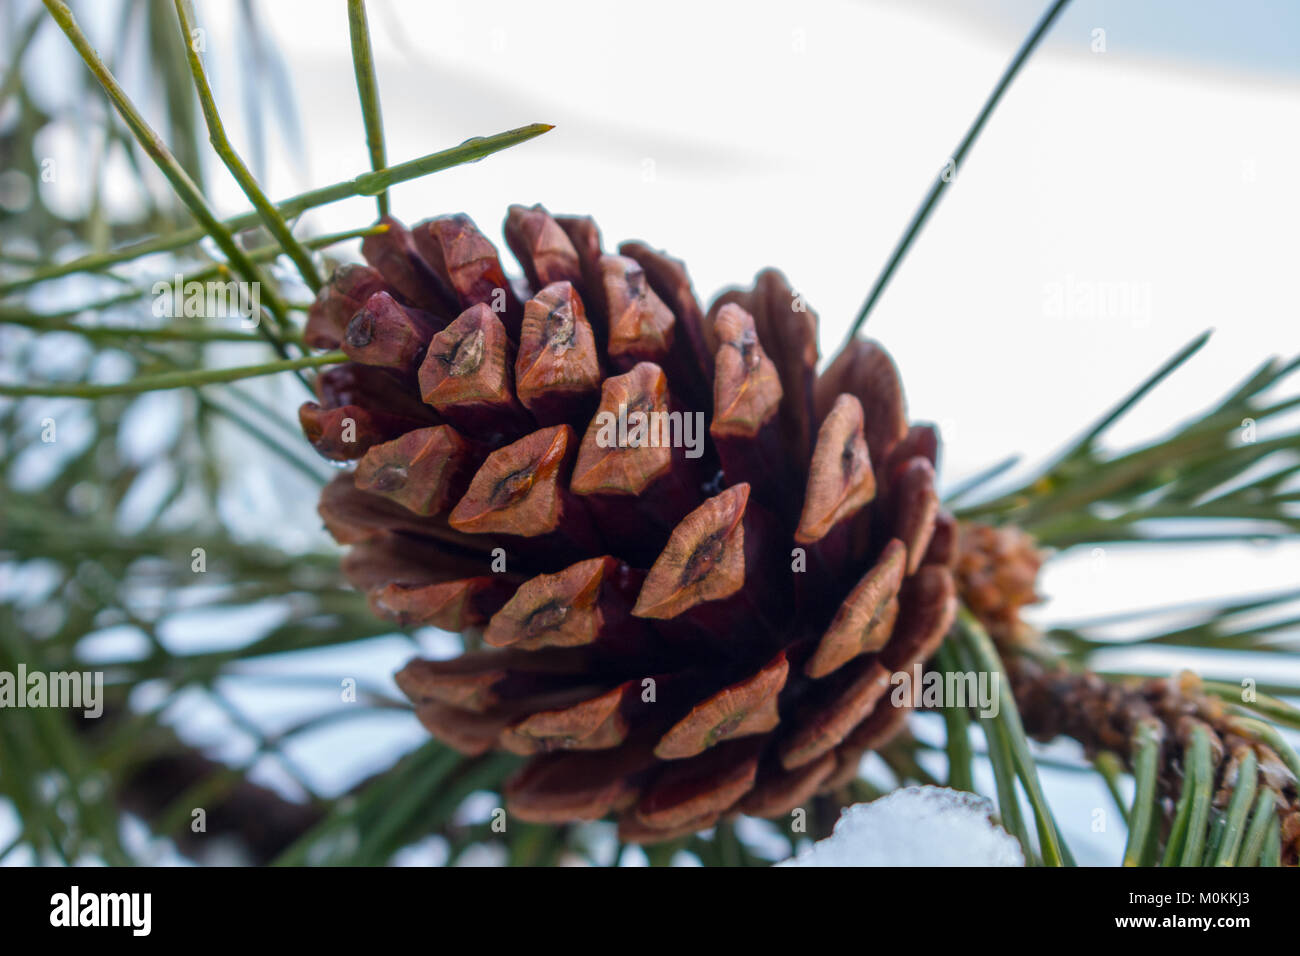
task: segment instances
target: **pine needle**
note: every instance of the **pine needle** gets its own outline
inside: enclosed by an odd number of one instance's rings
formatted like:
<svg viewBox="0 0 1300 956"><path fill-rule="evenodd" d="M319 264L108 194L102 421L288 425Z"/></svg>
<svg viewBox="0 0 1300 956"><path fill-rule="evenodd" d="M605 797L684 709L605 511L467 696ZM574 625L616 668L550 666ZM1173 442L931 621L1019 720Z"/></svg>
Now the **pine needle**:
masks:
<svg viewBox="0 0 1300 956"><path fill-rule="evenodd" d="M1223 867L1234 866L1244 839L1246 820L1258 788L1257 773L1258 759L1251 749L1242 760L1237 771L1237 783L1227 809L1225 827L1213 865Z"/></svg>
<svg viewBox="0 0 1300 956"><path fill-rule="evenodd" d="M78 383L59 385L16 385L0 383L0 396L21 397L61 397L91 399L221 383L291 371L347 362L347 356L340 350L255 365L224 368L207 368L141 377L123 382L107 384Z"/></svg>
<svg viewBox="0 0 1300 956"><path fill-rule="evenodd" d="M875 282L857 316L851 325L845 342L851 341L858 333L886 288L894 273L916 239L948 186L955 178L954 172L962 168L966 156L1012 82L1070 0L1056 0L1043 15L1010 62L970 127L954 152L948 165L939 173Z"/></svg>
<svg viewBox="0 0 1300 956"><path fill-rule="evenodd" d="M1158 721L1148 719L1140 722L1135 733L1134 748L1136 755L1134 759L1136 791L1129 817L1130 822L1128 839L1123 858L1123 866L1130 867L1147 865L1156 842L1156 818L1158 811L1157 775L1164 731Z"/></svg>
<svg viewBox="0 0 1300 956"><path fill-rule="evenodd" d="M364 0L348 0L349 29L355 76L362 108L367 143L373 170L380 170L387 166L385 143L377 80ZM387 216L390 208L387 189L377 194L378 213L380 218Z"/></svg>
<svg viewBox="0 0 1300 956"><path fill-rule="evenodd" d="M352 197L376 195L395 184L482 159L494 153L520 144L543 134L555 127L547 124L533 124L491 136L473 138L457 146L334 184L304 192L277 203L276 208L284 219L290 220L311 209ZM182 249L202 240L208 233L204 226L194 226L126 245L114 251L86 256L64 263L39 267L27 276L0 284L0 296L8 295L38 283L85 272L98 272L151 254ZM219 225L228 232L237 232L260 225L260 216L254 211L220 221Z"/></svg>

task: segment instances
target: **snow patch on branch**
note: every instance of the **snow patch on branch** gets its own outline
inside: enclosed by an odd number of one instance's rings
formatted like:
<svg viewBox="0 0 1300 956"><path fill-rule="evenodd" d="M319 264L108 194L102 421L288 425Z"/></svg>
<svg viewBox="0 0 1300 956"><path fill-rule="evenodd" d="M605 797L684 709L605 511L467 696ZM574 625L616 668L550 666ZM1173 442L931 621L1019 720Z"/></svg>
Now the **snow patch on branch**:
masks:
<svg viewBox="0 0 1300 956"><path fill-rule="evenodd" d="M779 866L1024 866L1024 857L1017 840L993 821L994 807L987 798L963 791L928 786L902 788L870 803L856 804L844 810L830 837L809 847Z"/></svg>

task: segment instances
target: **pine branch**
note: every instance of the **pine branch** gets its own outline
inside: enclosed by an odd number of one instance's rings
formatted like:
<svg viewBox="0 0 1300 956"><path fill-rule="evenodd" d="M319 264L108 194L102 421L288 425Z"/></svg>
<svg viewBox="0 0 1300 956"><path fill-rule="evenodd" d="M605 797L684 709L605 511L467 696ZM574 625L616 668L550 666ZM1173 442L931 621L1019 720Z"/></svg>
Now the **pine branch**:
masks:
<svg viewBox="0 0 1300 956"><path fill-rule="evenodd" d="M474 138L457 146L347 180L299 194L276 204L276 210L288 221L311 209L352 197L377 195L395 184L482 159L487 156L535 138L555 127L545 124L534 124L491 136ZM209 234L204 226L195 226L126 245L114 251L82 257L66 263L44 266L27 276L0 284L0 296L7 295L41 282L86 272L97 272L147 255L180 249L198 242ZM225 230L235 232L254 227L261 222L255 211L223 220L218 224Z"/></svg>
<svg viewBox="0 0 1300 956"><path fill-rule="evenodd" d="M262 285L268 311L281 329L289 327L288 310L274 287L234 239L232 233L213 213L197 184L193 181L158 135L148 124L84 35L67 5L59 0L44 0L46 8L68 38L142 148L172 185L178 196L246 280ZM287 358L284 346L270 330L259 324L259 329L281 356Z"/></svg>
<svg viewBox="0 0 1300 956"><path fill-rule="evenodd" d="M1293 426L1272 437L1259 440L1255 431L1284 421L1300 404L1300 395L1264 403L1262 393L1280 387L1300 366L1300 360L1270 360L1214 406L1158 441L1110 455L1099 446L1102 436L1144 397L1205 345L1207 332L1182 349L1087 431L1018 488L991 499L956 509L959 519L1015 525L1031 533L1045 546L1065 548L1087 543L1225 541L1276 538L1294 534L1300 526L1300 516L1286 492L1287 482L1300 472L1300 466L1288 464L1242 487L1231 487L1249 469L1276 455L1300 455L1300 431ZM1189 532L1178 526L1190 519L1206 530ZM1246 523L1241 530L1219 530L1225 522Z"/></svg>
<svg viewBox="0 0 1300 956"><path fill-rule="evenodd" d="M0 396L19 397L64 397L89 399L220 383L308 368L314 368L347 361L347 356L340 350L256 365L224 368L207 368L148 376L124 382L107 384L22 385L0 384Z"/></svg>
<svg viewBox="0 0 1300 956"><path fill-rule="evenodd" d="M134 760L117 774L113 795L120 808L143 819L156 834L172 839L180 853L201 861L216 841L229 838L247 854L249 863L264 866L317 824L324 813L318 805L290 801L274 791L250 782L242 771L209 758L154 721L139 739ZM78 729L100 742L126 717L108 711L99 721L79 720ZM192 826L194 809L204 810L204 828L196 831Z"/></svg>
<svg viewBox="0 0 1300 956"><path fill-rule="evenodd" d="M93 337L100 328L117 329L109 326L60 326L60 321L78 317L85 313L99 314L132 304L155 294L154 290L160 283L182 290L191 283L203 283L213 279L227 279L230 275L229 266L223 262L217 262L193 272L180 273L134 287L120 294L52 312L33 312L22 309L0 307L0 324L20 325L43 331L55 330L81 332ZM386 223L305 239L302 244L309 249L322 249L338 243L384 233L389 229ZM271 261L283 254L282 248L277 244L248 249L248 257L258 263ZM296 329L284 333L285 339L299 342L301 337ZM124 328L120 332L160 332L164 330ZM306 307L288 302L290 309L299 310ZM188 339L187 330L182 330L182 335Z"/></svg>
<svg viewBox="0 0 1300 956"><path fill-rule="evenodd" d="M86 325L37 314L24 316L10 313L0 317L0 323L30 329L39 333L64 332L76 334L93 342L110 345L127 340L147 342L223 342L255 344L263 347L266 343L261 336L233 329L190 327L139 328L124 326ZM283 340L301 344L301 334L296 331L284 336Z"/></svg>

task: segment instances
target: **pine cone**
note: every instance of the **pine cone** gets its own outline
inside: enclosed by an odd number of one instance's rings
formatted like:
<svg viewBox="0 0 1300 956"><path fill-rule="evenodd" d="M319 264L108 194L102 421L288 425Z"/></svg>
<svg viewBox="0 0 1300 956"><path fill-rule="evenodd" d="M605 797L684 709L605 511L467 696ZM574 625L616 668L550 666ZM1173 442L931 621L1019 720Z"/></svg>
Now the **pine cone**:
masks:
<svg viewBox="0 0 1300 956"><path fill-rule="evenodd" d="M311 309L305 337L314 348L342 348L352 361L324 371L300 419L311 442L327 458L358 463L326 487L319 509L334 538L351 547L343 569L379 614L404 625L435 625L488 645L448 661L413 660L396 677L431 733L468 755L499 747L530 758L505 788L510 812L524 821L563 822L618 815L623 840L653 843L708 827L727 813L777 817L853 777L863 754L893 736L906 712L889 701L890 676L930 657L944 637L955 613L956 524L941 512L933 484L939 437L929 425L909 426L895 363L877 343L855 340L818 376L816 318L777 271L762 271L751 289L727 291L703 311L681 263L634 241L607 255L593 221L514 205L503 229L526 279L509 281L493 246L465 215L435 218L408 230L392 218L362 245L368 265L339 268Z"/></svg>
<svg viewBox="0 0 1300 956"><path fill-rule="evenodd" d="M963 522L958 524L955 574L961 601L998 642L1022 643L1032 636L1032 631L1020 618L1021 607L1041 601L1035 590L1037 577L1044 557L1029 534L1013 526L994 526L973 522Z"/></svg>

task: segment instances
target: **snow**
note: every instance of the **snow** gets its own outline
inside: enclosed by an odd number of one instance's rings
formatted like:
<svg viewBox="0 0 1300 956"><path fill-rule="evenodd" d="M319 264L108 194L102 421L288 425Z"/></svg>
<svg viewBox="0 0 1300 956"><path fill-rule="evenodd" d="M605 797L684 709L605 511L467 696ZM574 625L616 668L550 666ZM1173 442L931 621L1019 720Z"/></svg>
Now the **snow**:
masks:
<svg viewBox="0 0 1300 956"><path fill-rule="evenodd" d="M1017 841L993 821L994 807L988 799L971 793L936 787L909 787L895 791L873 802L856 804L844 810L830 837L809 847L795 857L776 865L783 866L1024 866L1024 857Z"/></svg>

